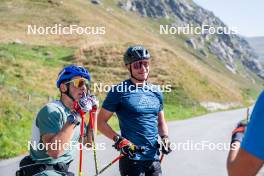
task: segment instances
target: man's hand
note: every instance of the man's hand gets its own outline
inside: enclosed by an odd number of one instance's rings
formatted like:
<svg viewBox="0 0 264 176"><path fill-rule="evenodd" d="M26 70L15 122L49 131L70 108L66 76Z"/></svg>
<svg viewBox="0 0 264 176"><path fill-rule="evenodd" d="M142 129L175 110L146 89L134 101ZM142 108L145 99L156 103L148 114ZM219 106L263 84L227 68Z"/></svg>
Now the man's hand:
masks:
<svg viewBox="0 0 264 176"><path fill-rule="evenodd" d="M161 151L162 153L167 155L168 154L172 151L170 147L170 143L171 144L169 140L168 136L164 135L166 136L162 136L161 139L161 145L160 143Z"/></svg>
<svg viewBox="0 0 264 176"><path fill-rule="evenodd" d="M88 95L87 98L92 102L92 106L96 106L97 109L99 106L99 101L96 97L95 95Z"/></svg>
<svg viewBox="0 0 264 176"><path fill-rule="evenodd" d="M90 111L90 109L91 111L93 106L99 107L97 106L99 106L99 102L96 98L96 96L92 95L85 95L78 101L78 105L81 110L86 113Z"/></svg>
<svg viewBox="0 0 264 176"><path fill-rule="evenodd" d="M236 141L242 142L243 138L244 138L244 134L246 130L248 122L246 121L248 120L243 120L241 121L240 121L235 129L233 130L232 135L231 144Z"/></svg>
<svg viewBox="0 0 264 176"><path fill-rule="evenodd" d="M119 151L121 151L122 154L126 156L129 156L133 158L135 155L137 149L135 145L125 138L121 136L115 136L114 138L115 144L112 146Z"/></svg>

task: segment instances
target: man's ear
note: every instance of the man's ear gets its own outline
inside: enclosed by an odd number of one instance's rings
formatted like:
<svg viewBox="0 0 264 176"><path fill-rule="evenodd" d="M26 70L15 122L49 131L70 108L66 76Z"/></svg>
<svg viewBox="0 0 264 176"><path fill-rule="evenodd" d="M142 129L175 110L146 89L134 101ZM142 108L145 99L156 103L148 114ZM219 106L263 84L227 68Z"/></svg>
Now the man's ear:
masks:
<svg viewBox="0 0 264 176"><path fill-rule="evenodd" d="M67 86L66 85L62 83L61 85L60 83L60 88L61 92L65 93L67 90Z"/></svg>

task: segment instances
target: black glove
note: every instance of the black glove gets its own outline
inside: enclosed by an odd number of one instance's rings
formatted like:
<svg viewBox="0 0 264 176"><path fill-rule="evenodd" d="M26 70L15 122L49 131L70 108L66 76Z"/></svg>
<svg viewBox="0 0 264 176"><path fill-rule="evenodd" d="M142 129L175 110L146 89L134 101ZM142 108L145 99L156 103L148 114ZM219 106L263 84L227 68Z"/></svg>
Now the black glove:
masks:
<svg viewBox="0 0 264 176"><path fill-rule="evenodd" d="M232 135L231 144L236 141L242 142L243 138L244 138L244 134L246 130L248 122L247 120L244 120L240 121L235 129L233 130Z"/></svg>
<svg viewBox="0 0 264 176"><path fill-rule="evenodd" d="M167 155L168 154L172 151L170 147L170 143L171 144L167 135L165 135L161 137L161 141L159 145L159 147L162 153Z"/></svg>
<svg viewBox="0 0 264 176"><path fill-rule="evenodd" d="M115 142L113 146L114 148L121 152L121 154L125 155L126 156L130 156L132 158L134 157L136 152L137 152L137 147L135 145L125 138L121 136L118 135L114 137L114 140Z"/></svg>
<svg viewBox="0 0 264 176"><path fill-rule="evenodd" d="M80 116L76 111L72 111L70 115L67 117L67 122L68 120L71 124L75 124L76 126L79 125L81 120L80 121Z"/></svg>

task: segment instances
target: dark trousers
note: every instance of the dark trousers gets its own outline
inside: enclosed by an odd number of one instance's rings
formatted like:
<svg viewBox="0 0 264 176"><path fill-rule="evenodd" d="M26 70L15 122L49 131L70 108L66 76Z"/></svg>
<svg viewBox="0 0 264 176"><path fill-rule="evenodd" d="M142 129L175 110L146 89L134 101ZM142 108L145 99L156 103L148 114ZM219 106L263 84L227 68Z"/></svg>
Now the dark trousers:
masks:
<svg viewBox="0 0 264 176"><path fill-rule="evenodd" d="M131 160L127 157L124 157L120 159L119 164L119 168L121 176L162 176L161 166L159 161L149 160L143 161L139 161Z"/></svg>

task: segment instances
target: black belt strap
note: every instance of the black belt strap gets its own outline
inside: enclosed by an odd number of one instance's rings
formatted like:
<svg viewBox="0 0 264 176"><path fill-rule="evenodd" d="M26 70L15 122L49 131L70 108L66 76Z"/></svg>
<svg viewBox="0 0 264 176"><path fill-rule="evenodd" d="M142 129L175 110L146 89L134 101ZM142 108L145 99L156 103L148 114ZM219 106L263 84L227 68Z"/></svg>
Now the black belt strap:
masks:
<svg viewBox="0 0 264 176"><path fill-rule="evenodd" d="M53 165L49 164L41 164L37 163L28 165L21 168L16 172L16 176L31 176L35 174L40 173L46 170L54 170L56 171L66 173L64 174L68 176L72 176L75 174L68 172L68 170L70 162L66 164L64 163L58 163Z"/></svg>

